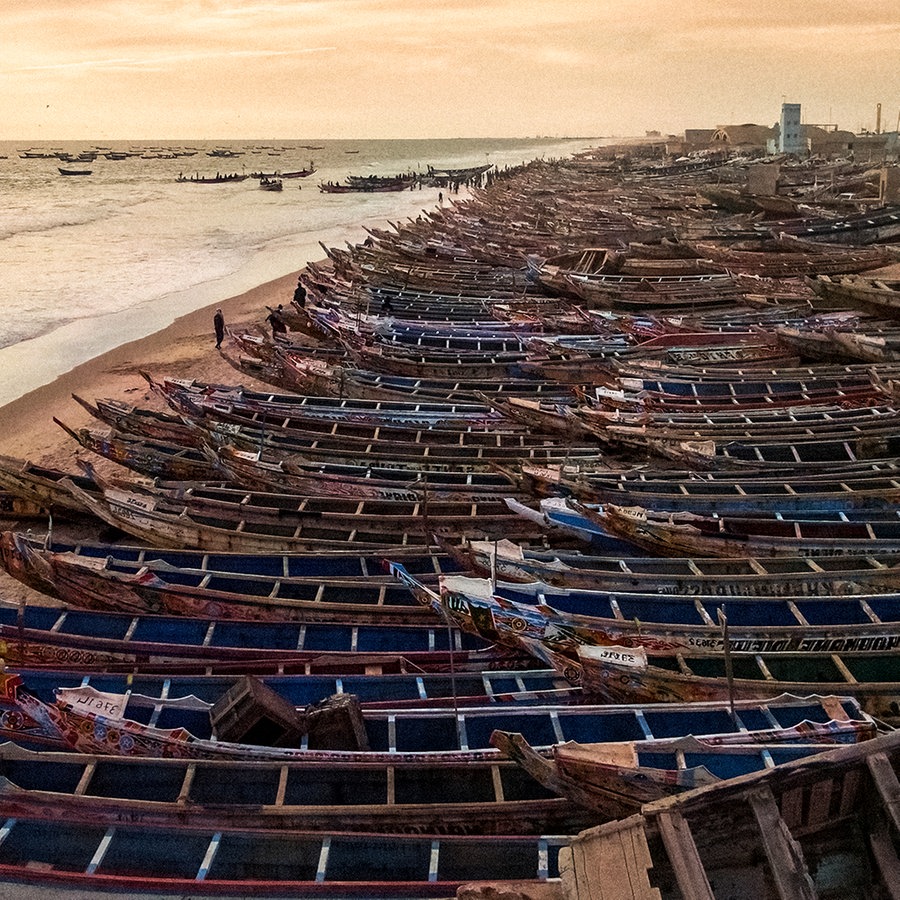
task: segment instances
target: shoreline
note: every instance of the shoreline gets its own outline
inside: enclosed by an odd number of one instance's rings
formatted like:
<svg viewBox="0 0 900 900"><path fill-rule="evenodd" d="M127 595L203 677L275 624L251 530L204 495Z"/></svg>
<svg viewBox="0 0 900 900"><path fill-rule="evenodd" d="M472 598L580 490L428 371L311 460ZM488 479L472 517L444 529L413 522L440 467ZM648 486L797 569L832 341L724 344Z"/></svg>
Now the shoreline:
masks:
<svg viewBox="0 0 900 900"><path fill-rule="evenodd" d="M240 294L179 316L169 325L146 336L122 344L72 368L49 382L0 407L0 454L24 458L32 462L62 468L72 468L75 456L85 452L51 421L55 416L73 427L102 427L70 395L76 393L91 402L102 396L142 405L157 407L159 403L140 374L143 369L153 374L223 383L247 382L249 377L237 372L215 349L212 319L216 308L222 307L227 327L263 327L267 305L289 304L299 274L299 270L256 286Z"/></svg>

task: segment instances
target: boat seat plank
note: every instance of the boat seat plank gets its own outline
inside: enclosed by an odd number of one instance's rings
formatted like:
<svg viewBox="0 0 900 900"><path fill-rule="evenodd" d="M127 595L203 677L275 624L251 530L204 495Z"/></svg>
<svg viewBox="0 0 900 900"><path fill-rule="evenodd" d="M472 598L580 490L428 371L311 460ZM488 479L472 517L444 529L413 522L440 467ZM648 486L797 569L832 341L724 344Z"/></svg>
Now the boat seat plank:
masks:
<svg viewBox="0 0 900 900"><path fill-rule="evenodd" d="M887 755L883 752L867 756L867 763L871 777L882 800L886 811L890 817L895 829L900 830L900 783Z"/></svg>
<svg viewBox="0 0 900 900"><path fill-rule="evenodd" d="M881 875L881 879L891 900L900 900L900 864L886 823L882 817L871 827L868 837L873 856L877 867Z"/></svg>
<svg viewBox="0 0 900 900"><path fill-rule="evenodd" d="M685 900L714 900L714 896L701 861L697 847L687 822L681 814L675 811L662 811L657 817L660 833L675 874L678 886Z"/></svg>
<svg viewBox="0 0 900 900"><path fill-rule="evenodd" d="M775 798L768 786L749 792L748 799L757 822L761 839L779 897L783 900L816 900L817 895L799 844L794 840L787 825L780 815Z"/></svg>

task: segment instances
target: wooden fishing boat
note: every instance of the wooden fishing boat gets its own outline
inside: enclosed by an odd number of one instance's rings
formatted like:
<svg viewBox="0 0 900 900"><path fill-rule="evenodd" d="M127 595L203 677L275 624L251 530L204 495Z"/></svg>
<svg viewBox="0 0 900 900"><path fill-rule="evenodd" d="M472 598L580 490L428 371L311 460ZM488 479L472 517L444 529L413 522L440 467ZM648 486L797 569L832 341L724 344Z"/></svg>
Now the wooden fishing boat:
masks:
<svg viewBox="0 0 900 900"><path fill-rule="evenodd" d="M517 731L542 752L563 741L612 742L709 735L739 743L750 729L811 729L810 722L850 732L867 726L871 721L852 697L786 696L757 701L724 702L599 705L584 702L577 689L558 690L566 681L551 671L470 673L454 678L440 674L365 676L288 675L263 677L261 682L299 710L343 691L359 698L368 749L335 750L329 738L310 737L298 747L235 744L218 746L209 710L244 684L237 676L157 676L95 675L26 671L27 689L18 675L5 675L0 705L7 714L0 721L0 734L19 743L71 749L106 756L263 760L390 762L402 756L424 760L499 758L490 741L494 730ZM112 732L88 728L61 731L57 724L63 711L73 721L130 722L113 726Z"/></svg>
<svg viewBox="0 0 900 900"><path fill-rule="evenodd" d="M181 183L211 184L234 183L242 182L248 178L250 174L232 173L226 173L224 174L217 174L214 176L200 176L196 174L192 176L179 175L175 180Z"/></svg>
<svg viewBox="0 0 900 900"><path fill-rule="evenodd" d="M773 232L778 231L790 238L808 241L841 244L863 245L889 241L900 236L900 209L896 206L885 206L877 209L872 209L836 220L822 220L812 223L801 220L796 223L779 223L770 227ZM871 249L881 251L881 257L873 262L868 268L877 268L889 264L893 259L889 249L882 246Z"/></svg>
<svg viewBox="0 0 900 900"><path fill-rule="evenodd" d="M247 831L278 829L373 831L381 833L488 834L525 834L553 830L568 833L595 820L530 783L518 767L485 753L399 754L386 763L382 753L370 762L360 763L360 754L333 753L326 773L320 759L237 764L224 760L143 759L28 751L7 743L0 748L5 775L0 790L8 814L52 820L63 812L67 820L114 824L124 815L145 825L227 826L237 821ZM559 767L560 775L536 779L556 795L575 767L596 776L586 789L619 802L595 803L587 808L608 817L676 790L721 780L712 772L759 772L773 755L780 762L802 758L842 743L858 742L875 736L873 721L844 719L736 734L600 745L556 745L552 762L520 740L502 742L497 731L490 739L506 756L512 756L531 775ZM699 769L655 773L652 763L673 761L677 750L689 755ZM609 780L605 788L595 780L602 770ZM630 754L636 762L630 771L625 761ZM236 777L244 787L233 790ZM637 769L638 753L645 758Z"/></svg>
<svg viewBox="0 0 900 900"><path fill-rule="evenodd" d="M497 417L479 403L373 400L344 397L339 400L329 397L249 391L239 386L210 384L188 380L164 378L158 382L143 372L153 391L163 397L176 411L194 414L208 406L255 412L258 419L279 421L284 418L305 416L310 418L359 420L367 424L380 423L384 420L413 427L440 425L446 427L471 420L486 425Z"/></svg>
<svg viewBox="0 0 900 900"><path fill-rule="evenodd" d="M573 503L587 518L611 532L644 548L662 554L697 556L756 556L799 555L813 558L828 556L899 552L900 524L895 514L888 519L879 519L872 513L857 521L848 521L846 515L829 520L823 517L818 520L775 516L752 518L725 517L715 518L684 512L673 513L649 511L639 507L622 508L608 503L601 512Z"/></svg>
<svg viewBox="0 0 900 900"><path fill-rule="evenodd" d="M638 736L641 710L631 707L614 714L604 706L581 705L582 694L554 670L487 670L465 673L304 674L262 674L254 680L281 698L276 705L245 707L251 727L260 712L287 705L300 714L338 695L351 695L358 700L364 734L342 732L338 746L328 731L304 737L291 723L289 735L282 715L274 732L247 730L245 742L226 746L211 714L217 702L227 708L235 698L259 696L246 676L233 673L107 673L31 669L18 671L27 679L28 690L15 686L15 698L0 701L6 713L0 725L1 735L22 745L73 749L73 741L86 751L104 755L328 761L336 746L353 747L359 761L390 761L388 754L487 750L492 728L516 729L528 735L533 744L548 745L562 739L557 736L600 735L611 740L624 725L627 735ZM62 707L75 703L69 713L83 724L101 714L106 719L132 722L127 730L137 744L124 737L122 730L81 735L58 728L45 706ZM777 720L794 724L806 718L827 719L821 698L784 698L792 707L783 712L776 708ZM679 721L684 728L708 728L690 720L690 707L666 714L666 722ZM718 730L738 729L734 723L717 725ZM27 714L26 705L37 713L37 720Z"/></svg>
<svg viewBox="0 0 900 900"><path fill-rule="evenodd" d="M734 661L732 678L727 675L725 659L684 660L678 665L664 667L657 658L651 665L641 650L581 646L578 650L578 660L557 656L557 665L590 696L610 702L649 702L744 699L760 699L785 693L832 693L854 696L871 715L889 720L897 716L900 682L897 678L897 655L893 653L856 659L836 653L796 653L762 654Z"/></svg>
<svg viewBox="0 0 900 900"><path fill-rule="evenodd" d="M87 515L89 511L71 493L62 481L70 481L83 491L96 492L96 484L87 476L36 465L26 460L0 455L0 486L16 497L33 503L48 511L66 516L79 515Z"/></svg>
<svg viewBox="0 0 900 900"><path fill-rule="evenodd" d="M519 365L528 357L526 351L489 354L446 354L442 359L431 353L427 355L416 355L395 350L391 352L382 344L368 346L363 345L349 349L350 356L363 369L414 378L468 380L473 381L481 379L495 381L520 375Z"/></svg>
<svg viewBox="0 0 900 900"><path fill-rule="evenodd" d="M281 172L277 173L279 178L286 179L303 178L308 177L316 172L317 170L311 161L310 163L310 167L299 170L295 170L288 172Z"/></svg>
<svg viewBox="0 0 900 900"><path fill-rule="evenodd" d="M567 414L578 417L584 429L605 441L640 446L646 444L698 440L714 441L718 443L739 442L746 445L801 443L814 437L823 441L852 440L893 434L900 419L900 412L893 406L873 406L847 409L835 406L817 407L791 407L780 410L738 411L713 411L698 414L655 411L632 417L618 411L613 414L587 408L568 409Z"/></svg>
<svg viewBox="0 0 900 900"><path fill-rule="evenodd" d="M187 446L119 433L115 431L100 432L86 428L72 429L55 417L52 420L82 447L145 476L162 478L171 481L210 481L223 480L222 472L215 467L207 456L195 446Z"/></svg>
<svg viewBox="0 0 900 900"><path fill-rule="evenodd" d="M17 614L14 609L0 608L0 645L6 665L36 670L65 668L71 672L151 674L327 674L376 676L397 673L457 672L462 673L533 668L534 660L523 652L495 650L470 637L461 638L441 625L365 625L307 622L211 619L198 616L176 618L136 609L123 613L55 609L55 619L46 613Z"/></svg>
<svg viewBox="0 0 900 900"><path fill-rule="evenodd" d="M661 410L682 408L699 412L719 409L753 407L770 408L832 402L859 405L873 398L882 403L884 395L873 381L871 366L847 366L845 371L827 371L820 367L767 373L761 377L759 373L746 372L701 376L684 369L652 372L642 368L619 369L610 389L594 390L594 402L598 405L612 408ZM883 377L890 378L893 374L893 365L883 372Z"/></svg>
<svg viewBox="0 0 900 900"><path fill-rule="evenodd" d="M23 535L6 532L0 535L0 561L7 572L31 588L75 607L99 610L212 618L218 621L232 620L310 623L323 622L356 624L427 625L433 621L427 611L412 603L407 593L388 576L386 563L375 556L332 553L326 557L221 555L107 545L58 546L48 550ZM456 569L450 559L417 555L407 551L399 555L428 582L434 579L436 571ZM302 649L299 634L285 640L284 649ZM115 635L127 632L116 627Z"/></svg>
<svg viewBox="0 0 900 900"><path fill-rule="evenodd" d="M401 181L381 182L368 184L362 183L336 183L331 181L325 182L320 182L319 187L320 192L333 194L340 193L370 193L397 192L410 189L410 183L405 180Z"/></svg>
<svg viewBox="0 0 900 900"><path fill-rule="evenodd" d="M540 465L548 465L568 460L588 466L602 463L603 457L597 445L583 444L570 446L559 436L548 438L523 432L459 432L454 442L451 432L442 436L428 432L416 433L413 440L394 442L386 436L391 430L368 426L364 435L357 426L331 429L280 432L272 428L211 423L206 425L207 439L212 446L226 444L250 451L262 450L272 461L294 457L302 461L319 460L350 465L465 471L470 470L492 470L495 465L527 461Z"/></svg>
<svg viewBox="0 0 900 900"><path fill-rule="evenodd" d="M698 308L704 310L729 307L740 303L741 287L728 275L704 275L664 276L654 279L631 276L588 276L569 274L565 279L569 286L568 292L590 307L628 312L644 312L651 311L668 314L694 314Z"/></svg>
<svg viewBox="0 0 900 900"><path fill-rule="evenodd" d="M536 484L544 483L548 489L554 485L585 503L612 503L618 506L641 506L648 509L683 510L701 514L747 515L757 512L779 512L802 513L849 511L868 509L893 509L900 500L900 490L891 471L852 474L842 479L839 474L814 480L800 477L795 482L785 473L784 479L770 478L707 481L674 478L666 479L664 471L658 473L659 477L615 479L592 473L570 476L551 472L544 476L541 469L524 468L523 474L532 478Z"/></svg>
<svg viewBox="0 0 900 900"><path fill-rule="evenodd" d="M835 276L822 275L810 281L810 285L820 299L826 302L828 306L835 305L841 307L862 305L875 308L880 312L894 313L900 306L900 281L893 279L881 279L847 275Z"/></svg>
<svg viewBox="0 0 900 900"><path fill-rule="evenodd" d="M378 440L381 434L399 443L463 444L468 440L482 444L497 444L515 442L523 445L552 443L556 439L550 434L532 433L515 423L509 423L499 416L493 416L485 409L481 415L475 411L467 425L460 419L443 424L436 415L431 422L426 414L421 415L418 423L413 416L398 415L395 420L387 413L326 416L322 414L307 415L300 408L297 415L290 413L275 415L235 405L200 403L192 410L186 405L182 414L196 424L207 427L219 422L255 430L264 429L275 434L301 438L313 435L371 441Z"/></svg>
<svg viewBox="0 0 900 900"><path fill-rule="evenodd" d="M781 240L762 239L754 248L743 245L746 249L717 245L704 241L695 243L698 252L733 273L784 279L866 271L884 266L890 258L882 247L874 247L867 250L852 249L842 246L830 246L805 240L788 242Z"/></svg>
<svg viewBox="0 0 900 900"><path fill-rule="evenodd" d="M12 820L0 856L0 879L39 885L60 885L90 893L110 891L242 896L314 894L329 897L448 897L464 883L485 879L522 881L537 887L558 875L557 857L567 838L536 836L477 836L347 834L343 832L245 832L235 824L224 830L157 828L136 823L105 827L95 824L47 822L27 817ZM177 860L171 850L177 842Z"/></svg>
<svg viewBox="0 0 900 900"><path fill-rule="evenodd" d="M357 501L272 494L220 493L215 489L189 490L181 495L156 493L149 489L137 491L123 486L101 486L101 494L90 494L69 480L65 485L95 516L155 546L190 547L217 552L265 553L320 549L338 549L363 544L372 551L401 546L429 546L433 530L442 533L481 533L498 530L526 540L541 536L542 528L497 505L483 504L483 516L477 504L422 504L397 501Z"/></svg>
<svg viewBox="0 0 900 900"><path fill-rule="evenodd" d="M215 448L216 466L230 481L263 490L306 494L310 496L328 496L410 501L437 500L502 500L510 496L525 496L511 475L486 471L434 471L426 464L420 469L330 464L326 462L308 463L289 457L282 457L275 461L266 460L263 453L238 450L226 444Z"/></svg>
<svg viewBox="0 0 900 900"><path fill-rule="evenodd" d="M877 734L875 723L849 732L836 721L823 728L776 729L746 733L745 737L732 735L695 737L691 735L669 739L601 744L570 742L554 745L551 757L532 748L521 735L495 731L490 740L505 756L513 760L548 790L565 797L605 818L612 818L635 813L644 804L727 779L762 771L832 749L837 744L853 744L874 739ZM827 733L830 726L836 728L832 734Z"/></svg>
<svg viewBox="0 0 900 900"><path fill-rule="evenodd" d="M466 752L430 760L401 755L388 762L341 760L339 753L325 766L322 761L256 761L242 764L227 760L127 759L72 753L35 752L0 744L0 758L5 774L0 784L0 800L10 816L102 826L118 826L124 819L150 827L183 830L238 827L245 832L376 832L382 834L488 835L567 834L593 823L595 817L544 790L511 762Z"/></svg>
<svg viewBox="0 0 900 900"><path fill-rule="evenodd" d="M628 593L639 591L665 596L683 594L712 595L724 598L734 595L764 597L795 595L810 597L855 595L861 593L891 592L900 586L900 561L890 556L843 556L821 557L814 560L795 556L761 558L603 557L559 550L547 551L533 550L505 540L495 542L469 541L457 546L441 541L442 547L456 559L463 570L500 581L526 584L536 582L557 586L595 589L602 585L607 590Z"/></svg>
<svg viewBox="0 0 900 900"><path fill-rule="evenodd" d="M198 441L197 430L184 422L180 416L141 408L115 399L101 398L93 404L73 393L72 398L95 418L103 422L120 432L185 446L196 446Z"/></svg>
<svg viewBox="0 0 900 900"><path fill-rule="evenodd" d="M659 895L652 884L665 884L683 896L712 897L722 884L736 884L760 897L812 898L855 894L871 897L889 894L895 881L894 856L890 836L897 818L893 807L898 769L898 734L891 733L851 746L837 748L809 759L787 762L770 770L698 788L680 795L644 805L639 814L585 831L559 853L563 894L576 900L599 896L611 879L631 885L629 896L647 898Z"/></svg>
<svg viewBox="0 0 900 900"><path fill-rule="evenodd" d="M88 176L92 174L92 169L75 169L58 167L59 174L63 176Z"/></svg>
<svg viewBox="0 0 900 900"><path fill-rule="evenodd" d="M392 564L392 571L422 603L466 632L519 649L523 639L549 647L555 654L576 656L582 646L640 648L652 658L717 656L724 653L737 657L761 654L838 652L847 657L881 655L900 650L900 615L896 611L898 595L863 595L857 598L783 598L729 597L727 603L715 596L667 596L662 603L656 595L650 595L540 588L536 597L511 585L494 589L489 581L465 576L442 576L435 591L408 574L400 564ZM715 619L727 608L729 625L727 631ZM866 602L871 599L886 618L880 619Z"/></svg>

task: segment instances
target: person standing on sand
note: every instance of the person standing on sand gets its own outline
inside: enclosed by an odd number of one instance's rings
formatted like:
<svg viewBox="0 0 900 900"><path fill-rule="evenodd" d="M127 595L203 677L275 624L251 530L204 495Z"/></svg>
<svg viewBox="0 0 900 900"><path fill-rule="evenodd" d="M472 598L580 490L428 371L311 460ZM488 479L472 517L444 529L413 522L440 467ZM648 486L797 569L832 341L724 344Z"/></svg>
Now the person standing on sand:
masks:
<svg viewBox="0 0 900 900"><path fill-rule="evenodd" d="M283 305L279 304L277 310L267 306L269 313L265 320L271 324L273 339L276 335L287 333L287 326L283 319Z"/></svg>
<svg viewBox="0 0 900 900"><path fill-rule="evenodd" d="M221 308L217 308L213 321L216 339L216 349L220 349L225 332L225 322L223 313Z"/></svg>

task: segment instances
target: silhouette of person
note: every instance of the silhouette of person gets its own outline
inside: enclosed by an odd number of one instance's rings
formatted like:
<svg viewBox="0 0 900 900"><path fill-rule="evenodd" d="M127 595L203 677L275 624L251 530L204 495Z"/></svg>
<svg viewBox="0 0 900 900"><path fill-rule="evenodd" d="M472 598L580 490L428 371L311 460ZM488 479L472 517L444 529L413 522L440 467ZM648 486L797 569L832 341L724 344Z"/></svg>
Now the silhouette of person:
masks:
<svg viewBox="0 0 900 900"><path fill-rule="evenodd" d="M217 308L213 321L216 339L216 349L220 349L225 332L225 322L223 313L221 308Z"/></svg>

